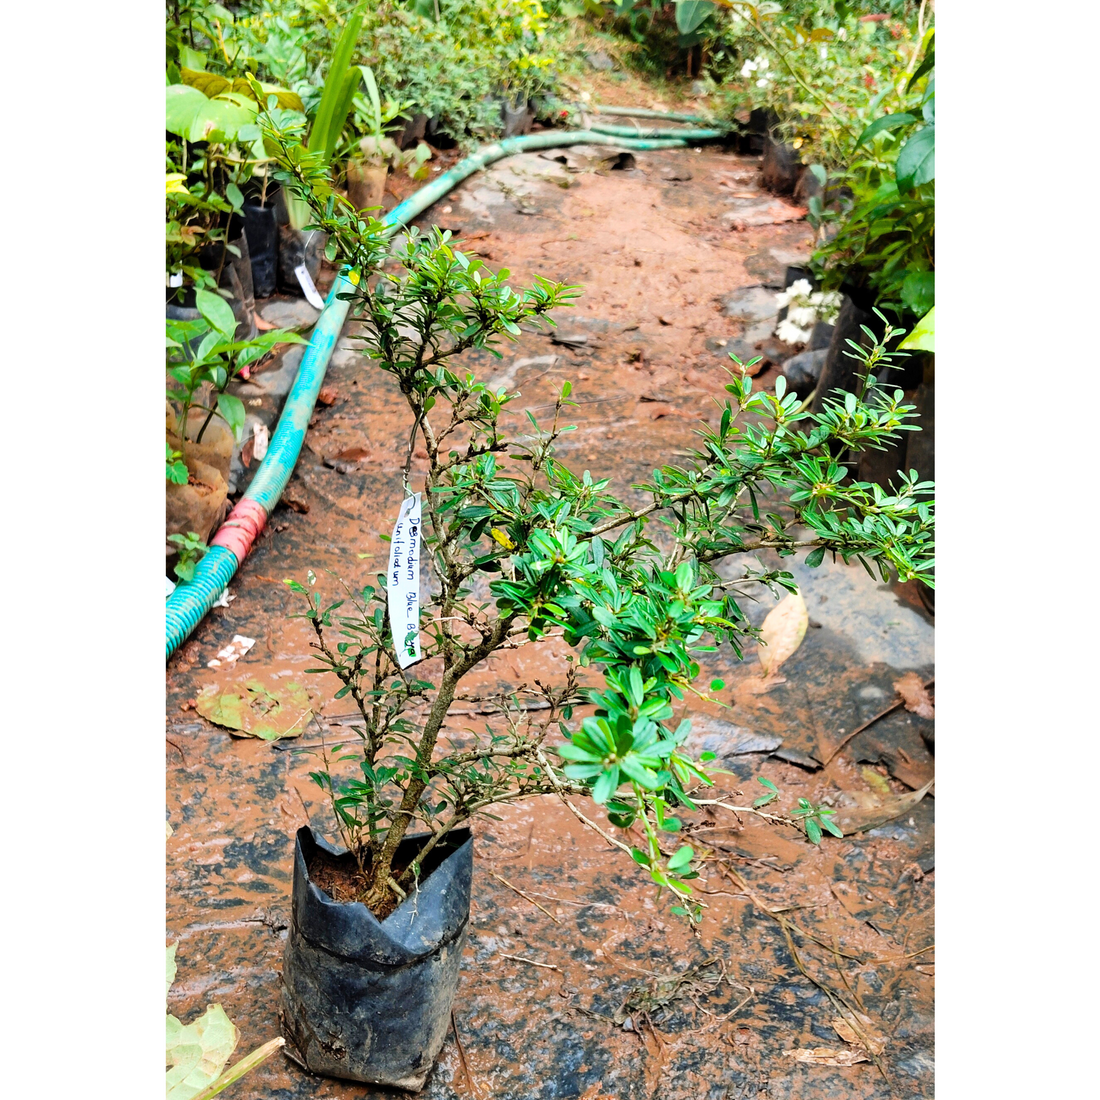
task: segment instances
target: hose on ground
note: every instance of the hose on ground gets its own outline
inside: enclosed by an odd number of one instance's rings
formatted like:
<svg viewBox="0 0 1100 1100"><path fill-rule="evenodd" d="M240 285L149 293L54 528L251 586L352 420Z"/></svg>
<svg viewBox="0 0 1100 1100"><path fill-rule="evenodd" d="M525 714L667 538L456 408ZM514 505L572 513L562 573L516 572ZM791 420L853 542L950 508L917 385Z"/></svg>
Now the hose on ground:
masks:
<svg viewBox="0 0 1100 1100"><path fill-rule="evenodd" d="M358 277L352 273L338 276L314 329L267 451L248 489L212 538L209 549L197 564L191 581L179 584L166 601L166 660L190 634L219 598L245 559L285 489L296 464L312 412L333 351L348 314L350 302L337 296L351 290ZM606 145L640 151L682 148L689 142L724 137L724 131L647 130L641 135L631 128L603 126L580 131L548 131L502 139L485 146L455 164L381 218L395 233L475 172L504 157L535 150L578 145Z"/></svg>

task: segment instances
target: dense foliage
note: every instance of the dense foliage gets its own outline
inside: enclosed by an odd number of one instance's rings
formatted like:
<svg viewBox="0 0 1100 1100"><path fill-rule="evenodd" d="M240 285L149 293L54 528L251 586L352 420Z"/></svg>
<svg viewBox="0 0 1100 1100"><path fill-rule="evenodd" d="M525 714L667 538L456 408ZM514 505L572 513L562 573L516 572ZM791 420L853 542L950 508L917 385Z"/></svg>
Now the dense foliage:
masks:
<svg viewBox="0 0 1100 1100"><path fill-rule="evenodd" d="M632 507L607 482L570 469L554 454L573 392L566 382L546 423L527 413L531 429L524 438L505 435L500 416L517 395L488 387L453 362L468 348L492 349L576 298L577 289L539 279L522 291L453 245L447 232L408 233L395 250L399 269L378 273L388 249L382 224L359 216L331 187L323 165L271 116L266 136L279 147L279 179L313 209L315 225L329 235L330 254L357 269L351 305L364 330L364 370L391 373L407 401L410 431L404 478L411 493L412 454L419 446L428 458L422 489L431 589L420 616L425 661L412 675L400 667L387 611L385 581L333 597L317 588L315 575L290 586L305 598L322 670L336 675L361 712L357 751L327 750L314 779L329 793L339 830L359 859L366 903L379 913L413 888L425 855L453 828L496 803L554 793L587 822L566 796L584 794L607 808L613 826L641 828L641 846L605 834L673 895L680 913L697 920L691 845L668 846L682 826L675 812L707 802L696 792L711 783L704 759L689 754L690 720L671 725L673 703L697 691L698 655L728 642L737 655L756 633L739 606L743 586L794 587L790 572L735 564L741 556L769 548L786 557L805 549L812 567L831 554L889 575L932 581L932 485L904 474L890 490L854 480L833 454L883 447L914 424L901 392L880 387L875 373L890 361L881 345L864 355L859 392L833 394L820 414L807 413L779 381L775 393L757 392L736 360L713 428L706 429L689 463L662 467L638 487L648 502ZM559 681L525 690L541 707L526 709L519 697L501 701L503 720L470 747L435 753L461 680L494 651L559 637L576 650ZM402 837L419 820L431 833L408 868L392 862ZM802 811L810 836L830 826L819 806ZM602 689L579 687L577 666L602 672ZM595 712L575 722L574 707L588 703ZM341 763L354 761L357 775L341 779Z"/></svg>

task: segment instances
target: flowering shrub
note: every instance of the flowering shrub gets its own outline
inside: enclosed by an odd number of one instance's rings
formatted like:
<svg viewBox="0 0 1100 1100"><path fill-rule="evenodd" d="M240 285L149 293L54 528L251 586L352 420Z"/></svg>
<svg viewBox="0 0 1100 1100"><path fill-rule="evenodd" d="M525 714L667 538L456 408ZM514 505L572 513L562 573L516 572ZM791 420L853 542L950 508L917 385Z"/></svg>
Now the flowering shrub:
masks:
<svg viewBox="0 0 1100 1100"><path fill-rule="evenodd" d="M810 339L814 325L818 322L834 323L839 312L842 297L838 292L824 291L814 292L809 281L801 278L776 297L777 308L788 308L787 317L776 327L776 335L783 341L790 344L805 343Z"/></svg>
<svg viewBox="0 0 1100 1100"><path fill-rule="evenodd" d="M752 78L753 74L760 73L755 82L757 88L767 88L773 75L767 71L769 67L769 62L767 57L758 54L755 59L746 61L740 71L740 76L747 79Z"/></svg>

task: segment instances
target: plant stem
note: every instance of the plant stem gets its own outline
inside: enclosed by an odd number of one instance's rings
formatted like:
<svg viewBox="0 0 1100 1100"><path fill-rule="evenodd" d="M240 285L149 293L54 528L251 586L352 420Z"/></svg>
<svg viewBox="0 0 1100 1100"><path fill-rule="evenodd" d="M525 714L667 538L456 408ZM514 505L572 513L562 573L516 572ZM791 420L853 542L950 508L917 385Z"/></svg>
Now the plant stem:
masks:
<svg viewBox="0 0 1100 1100"><path fill-rule="evenodd" d="M221 1075L217 1079L195 1096L193 1100L210 1100L264 1061L277 1050L285 1046L285 1039L281 1036L271 1040L245 1057Z"/></svg>

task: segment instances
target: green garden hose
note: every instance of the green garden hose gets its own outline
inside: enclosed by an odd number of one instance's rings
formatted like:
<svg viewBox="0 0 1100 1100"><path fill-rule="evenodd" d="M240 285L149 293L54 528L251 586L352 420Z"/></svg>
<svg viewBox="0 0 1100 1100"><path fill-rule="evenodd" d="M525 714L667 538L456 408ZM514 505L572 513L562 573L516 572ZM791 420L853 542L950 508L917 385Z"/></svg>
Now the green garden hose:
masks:
<svg viewBox="0 0 1100 1100"><path fill-rule="evenodd" d="M299 456L313 408L351 303L336 296L351 289L348 276L341 275L334 284L309 342L268 449L248 489L212 539L210 548L197 564L191 581L179 584L166 601L166 659L185 640L217 600L249 552L286 487ZM393 209L382 219L395 233L473 173L502 158L528 151L582 144L605 145L641 151L684 147L689 141L707 140L702 135L724 136L724 131L648 131L644 137L622 126L622 137L599 131L547 131L508 138L487 145L463 159Z"/></svg>

